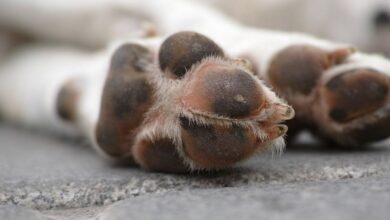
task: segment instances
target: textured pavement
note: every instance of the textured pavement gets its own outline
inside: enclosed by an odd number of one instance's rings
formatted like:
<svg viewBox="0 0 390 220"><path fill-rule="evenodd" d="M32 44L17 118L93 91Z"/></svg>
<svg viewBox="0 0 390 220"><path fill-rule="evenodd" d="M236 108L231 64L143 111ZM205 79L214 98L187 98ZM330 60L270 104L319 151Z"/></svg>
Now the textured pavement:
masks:
<svg viewBox="0 0 390 220"><path fill-rule="evenodd" d="M195 173L191 175L177 175L145 172L135 167L120 165L99 157L90 149L85 144L61 140L55 137L2 125L0 129L0 219L34 219L193 219L252 219L260 217L271 219L387 219L390 214L390 147L388 142L374 148L356 151L343 151L321 147L311 144L303 145L295 149L289 149L281 156L266 154L224 172L212 173Z"/></svg>
<svg viewBox="0 0 390 220"><path fill-rule="evenodd" d="M105 220L128 219L134 219L153 220L157 215L159 220L182 219L196 220L207 219L221 220L230 219L250 220L257 219L273 219L277 220L284 219L315 219L319 220L340 219L346 220L389 219L390 195L390 178L373 178L371 179L360 179L353 181L342 180L314 183L299 183L262 186L249 186L227 188L196 190L165 193L158 195L147 195L119 202L109 207L101 213L100 219Z"/></svg>

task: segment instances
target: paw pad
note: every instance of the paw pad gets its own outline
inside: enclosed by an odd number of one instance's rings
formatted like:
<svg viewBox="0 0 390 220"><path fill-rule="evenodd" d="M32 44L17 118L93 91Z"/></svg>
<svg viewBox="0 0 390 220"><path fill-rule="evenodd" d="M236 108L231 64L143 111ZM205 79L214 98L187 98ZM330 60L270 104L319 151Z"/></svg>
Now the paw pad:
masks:
<svg viewBox="0 0 390 220"><path fill-rule="evenodd" d="M321 49L311 46L291 46L278 53L273 59L270 65L269 74L270 83L279 91L283 93L292 92L308 95L316 85L324 70L328 68L330 64L326 53Z"/></svg>
<svg viewBox="0 0 390 220"><path fill-rule="evenodd" d="M125 44L116 50L113 55L111 61L110 70L104 86L98 123L96 130L96 136L99 146L109 155L118 157L126 155L130 153L131 147L134 141L135 132L143 121L144 115L152 105L154 101L154 90L147 77L146 70L146 66L152 62L150 54L147 49L135 44Z"/></svg>
<svg viewBox="0 0 390 220"><path fill-rule="evenodd" d="M346 47L342 47L331 51L326 51L315 46L303 45L294 45L284 49L275 55L270 64L268 74L271 85L279 92L285 95L293 93L305 95L309 95L317 84L324 71L334 65L343 62L350 54L354 52L354 49Z"/></svg>
<svg viewBox="0 0 390 220"><path fill-rule="evenodd" d="M186 118L180 118L182 130L183 148L186 155L199 165L207 167L223 167L234 163L240 161L249 156L257 149L258 144L258 140L251 130L235 125L224 127L216 125L200 125L192 123Z"/></svg>
<svg viewBox="0 0 390 220"><path fill-rule="evenodd" d="M183 172L187 171L186 165L184 164L177 151L176 147L172 141L167 138L160 138L152 141L150 140L143 140L136 148L137 156L142 163L143 166L148 169L157 171L174 172Z"/></svg>
<svg viewBox="0 0 390 220"><path fill-rule="evenodd" d="M188 84L181 99L185 106L204 112L208 112L227 117L236 118L242 118L254 115L260 111L263 104L264 104L265 98L259 83L248 73L240 69L236 69L225 67L206 67L199 71Z"/></svg>
<svg viewBox="0 0 390 220"><path fill-rule="evenodd" d="M169 72L174 75L175 78L179 78L183 77L186 72L195 64L203 59L207 57L214 56L219 56L223 58L224 54L221 48L215 43L213 41L202 35L194 32L181 32L174 34L166 39L161 46L159 53L159 61L160 69L164 72Z"/></svg>
<svg viewBox="0 0 390 220"><path fill-rule="evenodd" d="M386 102L389 92L389 85L387 77L378 72L367 69L360 69L340 74L326 83L325 92L326 102L330 109L329 112L329 117L335 121L340 123L344 123L372 112L383 106Z"/></svg>

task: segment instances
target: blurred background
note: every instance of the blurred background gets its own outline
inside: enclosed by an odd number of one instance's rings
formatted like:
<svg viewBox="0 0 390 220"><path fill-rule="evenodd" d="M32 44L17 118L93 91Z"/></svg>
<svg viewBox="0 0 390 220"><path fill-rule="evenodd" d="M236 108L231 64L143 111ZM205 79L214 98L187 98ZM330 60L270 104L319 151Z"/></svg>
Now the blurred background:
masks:
<svg viewBox="0 0 390 220"><path fill-rule="evenodd" d="M331 40L349 43L366 52L382 53L383 54L390 55L390 0L264 0L198 0L204 3L220 9L221 11L245 24L261 28L286 31L303 32ZM45 0L16 1L12 0L0 0L0 56L15 45L30 39L38 39L48 41L63 42L81 45L93 48L104 46L114 36L142 36L142 33L126 33L126 27L139 25L139 18L143 16L120 7L122 0L104 1L105 0L66 1L62 2ZM98 12L98 16L91 11Z"/></svg>
<svg viewBox="0 0 390 220"><path fill-rule="evenodd" d="M232 0L201 0L206 3L214 6L244 23L253 26L268 29L299 32L305 32L323 38L335 41L345 42L354 45L364 51L367 52L390 54L390 0L285 0L242 0L238 1Z"/></svg>

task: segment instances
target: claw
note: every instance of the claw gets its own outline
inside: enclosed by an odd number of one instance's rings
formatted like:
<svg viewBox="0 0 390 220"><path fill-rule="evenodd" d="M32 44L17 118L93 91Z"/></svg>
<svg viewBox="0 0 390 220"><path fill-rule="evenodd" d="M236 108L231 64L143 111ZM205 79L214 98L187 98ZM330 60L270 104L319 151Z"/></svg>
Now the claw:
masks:
<svg viewBox="0 0 390 220"><path fill-rule="evenodd" d="M289 128L285 125L279 124L281 125L276 125L272 127L267 130L268 132L268 137L271 141L272 140L279 137L283 136L287 133L288 129Z"/></svg>
<svg viewBox="0 0 390 220"><path fill-rule="evenodd" d="M273 107L275 109L273 114L270 118L270 120L277 122L281 122L292 119L295 115L295 111L291 106L284 104L276 103L278 104L274 104Z"/></svg>

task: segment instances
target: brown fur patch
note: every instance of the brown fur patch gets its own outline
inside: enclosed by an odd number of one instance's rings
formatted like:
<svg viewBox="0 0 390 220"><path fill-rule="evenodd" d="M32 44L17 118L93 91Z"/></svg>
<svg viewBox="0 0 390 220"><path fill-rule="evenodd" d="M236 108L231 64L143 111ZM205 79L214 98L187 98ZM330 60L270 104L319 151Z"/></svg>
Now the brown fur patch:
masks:
<svg viewBox="0 0 390 220"><path fill-rule="evenodd" d="M79 98L80 94L80 89L75 81L71 80L67 82L61 87L61 88L57 96L56 103L56 109L57 113L61 119L68 121L74 121L76 117L77 111L77 102Z"/></svg>

